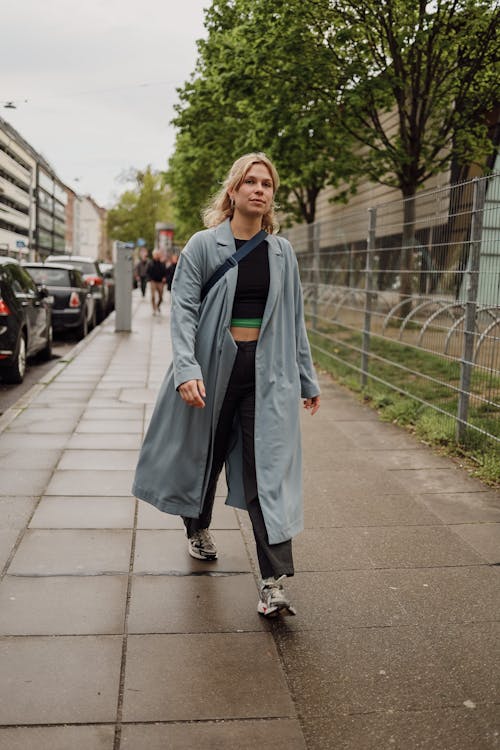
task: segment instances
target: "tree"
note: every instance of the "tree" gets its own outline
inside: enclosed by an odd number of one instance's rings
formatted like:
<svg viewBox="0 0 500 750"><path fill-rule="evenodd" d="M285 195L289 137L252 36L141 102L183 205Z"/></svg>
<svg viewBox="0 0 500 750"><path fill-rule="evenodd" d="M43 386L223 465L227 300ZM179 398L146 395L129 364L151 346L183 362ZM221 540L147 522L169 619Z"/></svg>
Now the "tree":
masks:
<svg viewBox="0 0 500 750"><path fill-rule="evenodd" d="M478 161L483 164L491 149L487 131L486 113L500 101L499 48L500 13L498 0L415 0L291 0L296 12L302 12L304 20L314 32L316 49L322 54L326 46L334 65L344 72L341 88L332 89L326 81L317 83L325 99L342 108L341 128L358 143L353 179L362 174L377 182L398 188L404 199L403 264L410 271L415 229L415 194L430 176L442 170L454 159L462 163ZM411 294L411 273L404 275L403 294ZM395 111L396 127L386 115Z"/></svg>
<svg viewBox="0 0 500 750"><path fill-rule="evenodd" d="M318 57L308 53L312 46L311 32L302 22L300 16L286 14L286 3L279 3L285 13L268 15L267 3L260 0L216 0L206 14L207 39L199 42L197 66L192 78L179 93L181 100L175 122L179 130L175 153L170 162L169 181L175 189L176 211L181 224L192 225L198 221L200 202L214 189L236 156L246 151L263 150L275 161L283 181L278 198L282 209L295 219L312 223L315 218L316 199L324 186L343 175L346 134L341 142L335 124L337 113L316 98L310 82L317 74Z"/></svg>
<svg viewBox="0 0 500 750"><path fill-rule="evenodd" d="M144 239L150 249L154 246L155 238L155 223L159 221L170 222L174 213L172 212L170 191L165 185L164 177L158 172L153 171L149 164L144 171L138 170L133 170L129 177L135 181L135 185L122 193L117 203L108 213L108 234L113 239L123 241L136 241L140 238Z"/></svg>

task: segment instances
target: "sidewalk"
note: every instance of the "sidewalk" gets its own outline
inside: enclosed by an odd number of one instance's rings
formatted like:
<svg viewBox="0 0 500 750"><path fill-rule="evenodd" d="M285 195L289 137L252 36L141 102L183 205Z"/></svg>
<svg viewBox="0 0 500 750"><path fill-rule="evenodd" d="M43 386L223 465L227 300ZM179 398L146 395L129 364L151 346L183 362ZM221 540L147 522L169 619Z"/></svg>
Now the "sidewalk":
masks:
<svg viewBox="0 0 500 750"><path fill-rule="evenodd" d="M296 576L287 583L299 616L268 623L256 613L257 594L253 542L247 518L218 502L214 525L220 560L209 565L189 558L180 521L130 497L130 488L143 431L171 355L167 314L154 318L148 303L134 296L133 333L115 335L113 315L74 351L0 421L0 750L250 750L273 745L289 750L484 750L500 746L500 493L490 490L449 460L436 455L399 428L378 421L376 414L324 376L321 412L303 419L305 510L306 529L295 541Z"/></svg>

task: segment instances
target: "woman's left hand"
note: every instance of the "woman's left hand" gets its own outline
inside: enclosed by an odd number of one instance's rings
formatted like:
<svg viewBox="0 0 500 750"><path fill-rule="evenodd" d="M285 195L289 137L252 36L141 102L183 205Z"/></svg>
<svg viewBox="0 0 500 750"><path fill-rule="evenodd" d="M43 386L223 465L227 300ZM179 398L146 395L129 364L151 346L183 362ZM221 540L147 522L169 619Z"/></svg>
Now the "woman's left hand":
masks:
<svg viewBox="0 0 500 750"><path fill-rule="evenodd" d="M306 410L310 410L311 415L314 415L318 410L320 406L320 395L310 398L304 399L304 407Z"/></svg>

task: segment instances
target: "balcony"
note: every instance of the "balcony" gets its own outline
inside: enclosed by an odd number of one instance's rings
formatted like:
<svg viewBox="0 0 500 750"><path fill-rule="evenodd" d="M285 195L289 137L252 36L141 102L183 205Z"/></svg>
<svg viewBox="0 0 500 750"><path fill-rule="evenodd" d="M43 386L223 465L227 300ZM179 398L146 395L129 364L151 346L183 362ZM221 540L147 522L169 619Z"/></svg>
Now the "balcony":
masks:
<svg viewBox="0 0 500 750"><path fill-rule="evenodd" d="M31 172L20 165L6 153L0 149L0 167L6 172L22 183L28 188L31 182Z"/></svg>
<svg viewBox="0 0 500 750"><path fill-rule="evenodd" d="M29 230L29 216L6 205L0 202L0 220L21 229Z"/></svg>
<svg viewBox="0 0 500 750"><path fill-rule="evenodd" d="M16 186L8 180L0 176L0 197L4 196L17 203L28 208L30 203L29 193Z"/></svg>

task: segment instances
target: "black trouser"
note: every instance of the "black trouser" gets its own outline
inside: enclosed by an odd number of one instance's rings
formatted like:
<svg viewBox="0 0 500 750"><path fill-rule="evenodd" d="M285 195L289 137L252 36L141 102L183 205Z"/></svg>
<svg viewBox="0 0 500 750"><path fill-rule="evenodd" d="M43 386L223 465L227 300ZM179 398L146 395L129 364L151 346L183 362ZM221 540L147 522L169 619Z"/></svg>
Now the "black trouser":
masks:
<svg viewBox="0 0 500 750"><path fill-rule="evenodd" d="M146 276L141 276L140 279L140 285L142 296L143 298L144 296L145 298L148 281L148 277Z"/></svg>
<svg viewBox="0 0 500 750"><path fill-rule="evenodd" d="M243 479L247 509L249 513L255 539L260 570L263 578L284 575L290 576L294 574L291 540L271 545L269 542L257 492L254 440L255 402L255 360L256 342L237 342L238 350L219 417L214 443L213 462L201 515L198 519L183 518L189 537L195 532L210 526L217 482L228 452L234 416L238 413L243 439Z"/></svg>

